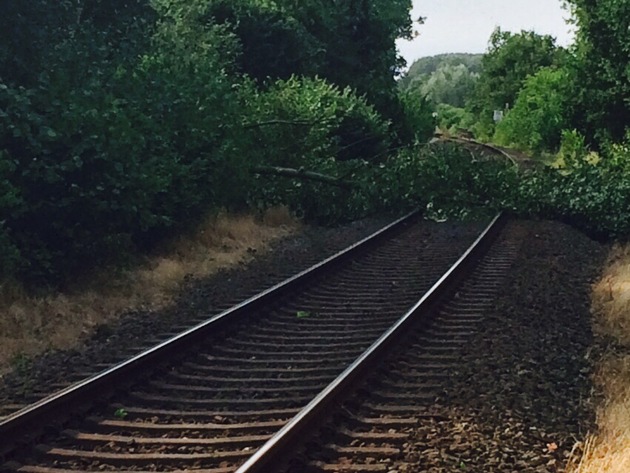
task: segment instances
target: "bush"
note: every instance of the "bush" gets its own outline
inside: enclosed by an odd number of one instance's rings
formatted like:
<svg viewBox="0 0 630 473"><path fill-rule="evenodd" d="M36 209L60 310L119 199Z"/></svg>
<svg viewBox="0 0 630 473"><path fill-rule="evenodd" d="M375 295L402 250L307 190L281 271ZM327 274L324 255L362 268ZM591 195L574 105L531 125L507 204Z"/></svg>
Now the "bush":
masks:
<svg viewBox="0 0 630 473"><path fill-rule="evenodd" d="M562 69L543 68L534 75L527 78L523 88L519 93L514 107L509 111L501 122L497 124L494 139L496 143L538 153L544 150L555 150L559 146L562 131L566 126L569 119L566 115L568 96L566 86L568 79L568 73Z"/></svg>
<svg viewBox="0 0 630 473"><path fill-rule="evenodd" d="M13 219L19 216L23 211L23 200L20 192L11 182L9 178L15 172L16 166L8 157L7 153L0 150L0 175L6 177L0 181L0 215L4 216L0 223L0 280L10 277L17 273L23 263L19 250L6 227L7 219ZM0 84L0 91L2 87Z"/></svg>
<svg viewBox="0 0 630 473"><path fill-rule="evenodd" d="M456 217L462 217L482 213L493 212L505 206L517 180L517 174L514 167L503 162L490 160L476 161L467 150L456 145L441 144L436 146L405 150L394 157L378 172L374 180L374 187L380 191L376 200L386 209L391 210L399 209L426 208L430 215Z"/></svg>
<svg viewBox="0 0 630 473"><path fill-rule="evenodd" d="M433 108L430 103L426 98L419 94L417 90L400 92L399 95L403 110L403 115L401 119L402 125L406 129L402 134L405 136L409 136L413 137L413 142L419 143L428 141L434 133L436 123L433 117Z"/></svg>
<svg viewBox="0 0 630 473"><path fill-rule="evenodd" d="M286 81L277 81L268 90L255 95L250 95L248 116L251 122L245 125L247 132L245 139L254 145L247 145L250 160L261 165L286 167L317 172L342 180L352 180L356 170L364 168L367 161L385 159L389 145L389 126L363 98L358 97L348 88L343 90L320 79L299 78L294 77ZM348 206L353 194L348 188L303 179L293 180L266 174L258 177L257 182L250 193L250 200L254 205L285 204L304 217L322 222L331 222L356 215L356 211L350 211Z"/></svg>
<svg viewBox="0 0 630 473"><path fill-rule="evenodd" d="M611 147L601 159L592 159L583 146L584 138L579 135L575 143L576 134L572 133L565 140L565 165L561 170L546 169L540 174L538 187L542 190L542 196L537 198L537 192L532 192L532 187L526 180L523 185L523 198L535 201L539 200L545 203L546 209L551 209L553 217L569 222L597 238L620 238L627 239L630 232L630 141Z"/></svg>
<svg viewBox="0 0 630 473"><path fill-rule="evenodd" d="M277 81L266 91L250 96L248 113L250 122L246 127L255 136L256 140L267 144L261 162L288 166L300 166L317 165L320 161L332 158L339 161L359 159L369 160L379 156L387 150L389 145L388 125L364 99L359 97L349 88L341 89L321 79L292 77L288 80Z"/></svg>
<svg viewBox="0 0 630 473"><path fill-rule="evenodd" d="M3 25L0 63L7 72L0 87L0 170L5 178L0 185L0 246L3 277L16 277L26 282L61 285L86 270L112 263L125 264L137 251L150 249L159 241L196 224L203 215L220 207L237 208L253 203L263 205L285 202L308 219L331 222L366 214L370 210L362 177L370 166L385 161L393 140L419 139L429 132L427 103L402 103L397 95L392 71L398 66L394 37L411 32L407 4L399 3L393 15L379 15L380 5L357 5L247 0L114 0L107 2L8 1ZM355 86L404 124L396 129L350 88L340 88L320 79L296 77L317 72ZM323 174L334 183L265 175L261 168L286 167Z"/></svg>
<svg viewBox="0 0 630 473"><path fill-rule="evenodd" d="M239 69L250 77L261 83L269 79L287 79L293 75L314 75L321 65L322 59L321 45L305 28L301 23L281 9L273 2L262 2L250 0L210 0L201 21L213 24L224 25L237 36L243 52L236 59Z"/></svg>
<svg viewBox="0 0 630 473"><path fill-rule="evenodd" d="M468 111L462 108L457 108L447 104L439 104L437 108L438 120L438 124L440 128L448 130L451 132L455 132L459 129L470 129L474 122L474 118Z"/></svg>
<svg viewBox="0 0 630 473"><path fill-rule="evenodd" d="M31 90L0 86L0 149L4 161L11 164L8 184L20 200L19 211L3 213L4 225L22 259L20 276L24 278L59 282L78 271L113 262L119 262L138 248L147 248L182 225L193 225L202 214L215 207L243 203L246 186L242 178L248 167L238 165L243 160L234 150L236 126L241 120L240 99L225 71L227 67L221 55L230 47L230 37L216 27L200 31L188 31L176 23L164 23L154 39L154 46L132 67L107 68L100 63L85 62L85 66L98 73L75 78L73 86L68 86L64 80L76 66L74 61L61 62L52 75L40 78L40 87Z"/></svg>

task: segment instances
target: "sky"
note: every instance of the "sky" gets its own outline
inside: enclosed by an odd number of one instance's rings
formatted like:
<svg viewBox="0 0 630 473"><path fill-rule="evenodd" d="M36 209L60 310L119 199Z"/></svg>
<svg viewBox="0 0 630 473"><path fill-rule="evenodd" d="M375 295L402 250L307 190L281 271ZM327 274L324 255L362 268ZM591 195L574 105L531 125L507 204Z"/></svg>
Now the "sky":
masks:
<svg viewBox="0 0 630 473"><path fill-rule="evenodd" d="M425 25L415 26L420 35L412 41L399 40L397 44L400 52L410 65L417 58L449 52L483 53L487 48L488 40L493 30L498 26L505 30L516 32L523 30L533 30L540 34L550 34L557 38L557 45L566 46L572 42L571 26L566 24L564 19L569 17L569 13L562 9L562 0L413 0L412 18L426 17Z"/></svg>

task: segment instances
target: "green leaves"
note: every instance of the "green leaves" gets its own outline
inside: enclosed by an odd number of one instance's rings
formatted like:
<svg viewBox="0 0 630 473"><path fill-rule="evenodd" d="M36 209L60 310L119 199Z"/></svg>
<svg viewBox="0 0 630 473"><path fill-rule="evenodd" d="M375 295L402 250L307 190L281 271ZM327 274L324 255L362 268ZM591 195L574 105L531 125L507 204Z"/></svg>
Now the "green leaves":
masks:
<svg viewBox="0 0 630 473"><path fill-rule="evenodd" d="M211 0L201 21L224 25L237 36L242 51L236 58L237 65L240 70L261 84L268 80L287 79L292 75L315 75L320 65L321 44L301 23L273 2L263 2L248 0Z"/></svg>
<svg viewBox="0 0 630 473"><path fill-rule="evenodd" d="M499 210L506 210L523 217L554 218L571 223L596 238L622 238L630 234L630 146L630 142L613 146L598 160L584 148L583 137L573 132L565 132L561 154L566 160L564 168L539 167L522 172L510 164L493 160L473 160L466 149L448 146L441 146L428 150L404 151L389 160L372 179L373 185L380 190L374 200L387 209L408 209L417 207L426 208L425 215L436 219L473 217L491 214Z"/></svg>
<svg viewBox="0 0 630 473"><path fill-rule="evenodd" d="M234 80L227 75L230 48L234 41L219 28L162 23L152 31L142 23L147 19L109 18L95 6L74 34L54 45L50 70L38 77L37 87L26 88L4 84L0 88L0 169L4 178L0 184L0 214L3 220L0 248L14 262L3 265L6 272L27 282L62 284L65 278L101 265L122 263L132 252L147 249L177 229L194 225L201 216L216 207L244 205L246 169L243 154L233 154L242 107L239 90L232 87ZM145 36L153 36L153 43L139 55L132 53L144 44L133 35L143 26ZM104 24L132 21L123 40ZM104 22L101 32L89 18ZM126 1L122 9L140 4ZM127 42L121 50L119 41Z"/></svg>
<svg viewBox="0 0 630 473"><path fill-rule="evenodd" d="M420 59L414 63L407 74L399 82L401 88L406 91L414 91L419 95L427 98L435 106L442 104L447 104L455 107L462 108L473 94L476 81L479 75L478 70L482 55L447 54L433 57Z"/></svg>
<svg viewBox="0 0 630 473"><path fill-rule="evenodd" d="M618 142L623 139L630 120L630 109L627 104L630 99L630 78L628 66L630 54L630 32L627 19L630 15L630 0L604 0L595 2L583 0L568 0L577 19L577 41L573 63L576 78L575 82L576 86L574 102L576 122L591 143L595 141L601 146L608 140Z"/></svg>
<svg viewBox="0 0 630 473"><path fill-rule="evenodd" d="M535 74L527 78L514 106L497 126L494 141L505 146L513 146L538 153L544 150L555 150L559 146L562 130L567 126L569 118L568 105L570 99L568 90L566 86L568 79L568 71L563 69L547 68L542 68Z"/></svg>
<svg viewBox="0 0 630 473"><path fill-rule="evenodd" d="M276 81L265 91L252 94L246 98L249 107L248 120L244 125L241 141L251 161L261 164L309 170L333 177L352 177L354 169L361 169L366 161L372 159L376 161L385 158L389 144L389 126L363 98L359 97L349 88L341 89L325 80L293 77L285 81ZM297 213L309 219L329 223L362 215L366 206L359 203L355 209L354 191L319 182L296 180L266 175L258 177L249 194L250 202L282 203L288 205ZM264 148L257 145L265 142Z"/></svg>
<svg viewBox="0 0 630 473"><path fill-rule="evenodd" d="M483 131L492 135L494 126L492 119L493 110L502 110L507 106L512 107L527 77L534 74L541 68L562 64L566 53L560 48L556 47L554 38L548 35L539 35L533 32L525 31L515 34L497 28L491 36L489 49L482 59L482 72L476 84L475 93L468 106L481 123Z"/></svg>
<svg viewBox="0 0 630 473"><path fill-rule="evenodd" d="M114 411L114 417L116 417L118 419L124 419L128 416L128 412L123 408L119 408Z"/></svg>

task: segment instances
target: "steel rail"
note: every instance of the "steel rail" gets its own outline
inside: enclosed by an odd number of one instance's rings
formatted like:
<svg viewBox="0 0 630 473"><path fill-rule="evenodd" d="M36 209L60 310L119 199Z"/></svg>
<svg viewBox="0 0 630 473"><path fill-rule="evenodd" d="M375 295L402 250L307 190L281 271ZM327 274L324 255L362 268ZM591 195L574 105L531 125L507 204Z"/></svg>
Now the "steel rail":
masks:
<svg viewBox="0 0 630 473"><path fill-rule="evenodd" d="M369 246L385 238L419 215L419 211L414 211L307 269L173 337L139 354L104 371L55 393L8 416L0 421L0 458L21 445L26 445L44 429L52 424L64 421L83 406L92 405L95 400L104 399L128 385L147 375L153 365L179 355L191 345L232 323L239 321L256 310L286 295L305 283L323 274L335 266L355 256Z"/></svg>
<svg viewBox="0 0 630 473"><path fill-rule="evenodd" d="M433 309L438 302L459 282L484 254L497 236L504 222L503 214L499 213L491 222L476 240L449 270L423 295L421 299L344 371L268 441L235 472L238 473L264 473L276 470L303 440L305 433L321 422L329 411L351 392L364 375L376 366L392 345L406 335L409 327Z"/></svg>

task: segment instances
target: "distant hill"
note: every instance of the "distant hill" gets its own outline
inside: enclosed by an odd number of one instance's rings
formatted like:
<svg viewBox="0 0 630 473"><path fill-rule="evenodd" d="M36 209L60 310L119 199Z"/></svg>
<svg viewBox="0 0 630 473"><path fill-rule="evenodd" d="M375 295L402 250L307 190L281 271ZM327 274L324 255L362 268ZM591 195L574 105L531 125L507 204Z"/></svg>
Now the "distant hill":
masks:
<svg viewBox="0 0 630 473"><path fill-rule="evenodd" d="M474 92L476 82L479 76L481 69L482 54L453 53L455 54L444 54L422 58L414 62L407 73L398 81L399 88L403 91L415 94L426 99L436 107L441 104L447 104L454 107L463 108Z"/></svg>
<svg viewBox="0 0 630 473"><path fill-rule="evenodd" d="M442 66L457 66L463 64L471 74L479 74L481 70L481 60L484 54L456 53L447 53L438 55L420 58L413 63L406 74L399 80L399 86L403 89L407 89L414 78L425 75L429 76L438 70Z"/></svg>

